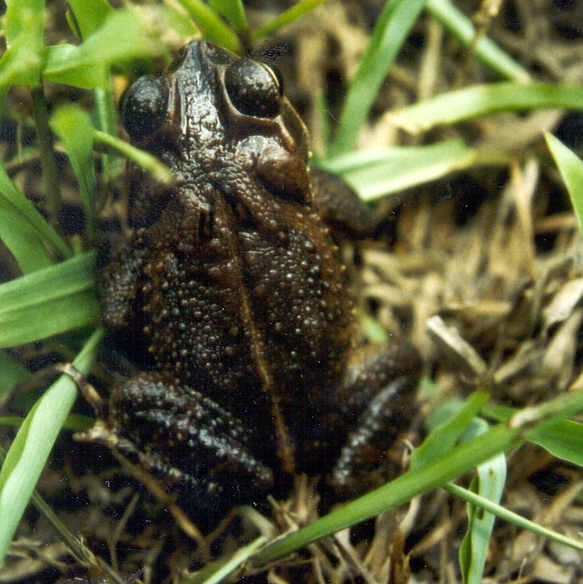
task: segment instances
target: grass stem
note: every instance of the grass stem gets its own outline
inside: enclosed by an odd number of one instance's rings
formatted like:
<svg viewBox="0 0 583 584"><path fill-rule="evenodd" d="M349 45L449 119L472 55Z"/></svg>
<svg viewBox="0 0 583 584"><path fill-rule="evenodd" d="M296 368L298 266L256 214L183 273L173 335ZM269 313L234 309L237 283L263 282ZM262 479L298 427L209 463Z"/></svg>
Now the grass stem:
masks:
<svg viewBox="0 0 583 584"><path fill-rule="evenodd" d="M54 227L58 230L58 221L62 203L59 184L56 160L54 154L52 134L50 130L47 103L42 88L38 87L32 89L31 93L33 104L33 110L38 136L39 146L44 188L47 202L47 210L50 220Z"/></svg>

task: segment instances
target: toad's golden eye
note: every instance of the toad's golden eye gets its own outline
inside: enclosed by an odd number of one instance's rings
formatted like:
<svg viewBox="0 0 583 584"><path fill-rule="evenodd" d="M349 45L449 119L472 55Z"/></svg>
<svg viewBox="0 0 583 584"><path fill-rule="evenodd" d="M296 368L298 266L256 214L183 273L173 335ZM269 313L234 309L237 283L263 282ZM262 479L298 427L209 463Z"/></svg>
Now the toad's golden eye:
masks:
<svg viewBox="0 0 583 584"><path fill-rule="evenodd" d="M283 90L281 79L271 68L264 64L248 58L244 58L229 66L225 73L225 84L228 95L232 103L241 114L262 118L274 118L279 114Z"/></svg>
<svg viewBox="0 0 583 584"><path fill-rule="evenodd" d="M123 125L134 142L143 140L160 128L166 119L168 104L168 85L164 79L148 75L137 79L129 88L123 97L121 111Z"/></svg>

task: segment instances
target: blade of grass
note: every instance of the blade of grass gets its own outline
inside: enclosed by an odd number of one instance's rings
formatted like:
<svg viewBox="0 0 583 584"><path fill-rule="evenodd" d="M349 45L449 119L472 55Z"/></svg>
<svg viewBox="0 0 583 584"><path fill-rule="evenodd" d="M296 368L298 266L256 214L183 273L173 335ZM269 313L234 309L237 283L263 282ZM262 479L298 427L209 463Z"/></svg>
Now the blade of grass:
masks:
<svg viewBox="0 0 583 584"><path fill-rule="evenodd" d="M107 88L109 81L109 70L112 65L138 58L160 56L166 53L165 46L147 32L147 28L143 26L136 11L127 9L115 11L108 16L102 26L94 32L80 45L57 45L48 47L46 63L43 72L44 79L86 89L92 89L98 87Z"/></svg>
<svg viewBox="0 0 583 584"><path fill-rule="evenodd" d="M37 87L32 89L31 93L33 106L33 111L37 135L37 141L39 147L44 191L46 202L47 213L52 224L58 229L60 212L62 205L62 200L60 188L60 184L53 144L53 137L49 128L48 105L42 87Z"/></svg>
<svg viewBox="0 0 583 584"><path fill-rule="evenodd" d="M216 11L221 14L230 21L236 31L246 31L248 28L248 24L245 11L242 0L210 0L209 5Z"/></svg>
<svg viewBox="0 0 583 584"><path fill-rule="evenodd" d="M458 485L450 483L443 487L445 490L475 506L495 515L500 518L520 528L526 529L536 534L553 540L578 550L583 550L583 541L574 539L566 536L527 519L492 501Z"/></svg>
<svg viewBox="0 0 583 584"><path fill-rule="evenodd" d="M261 535L249 544L238 549L228 560L215 562L207 565L203 569L191 576L180 580L178 584L218 584L222 582L231 575L259 549L268 539Z"/></svg>
<svg viewBox="0 0 583 584"><path fill-rule="evenodd" d="M332 172L346 174L355 173L369 168L386 164L391 164L396 160L395 167L403 163L410 158L427 158L438 154L440 150L462 153L466 152L466 147L464 141L457 139L453 139L425 146L413 147L399 146L380 148L358 150L321 160L319 164Z"/></svg>
<svg viewBox="0 0 583 584"><path fill-rule="evenodd" d="M25 419L17 416L0 416L0 426L15 427L17 428L21 426L24 420Z"/></svg>
<svg viewBox="0 0 583 584"><path fill-rule="evenodd" d="M489 399L489 395L483 391L477 391L468 398L460 409L445 421L432 430L424 441L422 445L415 449L411 458L411 470L420 469L433 461L438 459L450 450L456 443L477 414Z"/></svg>
<svg viewBox="0 0 583 584"><path fill-rule="evenodd" d="M66 14L71 15L77 25L78 35L83 41L104 25L108 16L112 15L113 9L107 0L71 0L68 4L71 10ZM113 103L113 93L111 87L111 77L109 74L104 87L98 87L94 89L94 99L98 128L107 133L114 134L116 115ZM114 162L109 154L103 152L101 159L104 183L108 182L115 172Z"/></svg>
<svg viewBox="0 0 583 584"><path fill-rule="evenodd" d="M99 308L95 293L94 254L84 253L63 262L10 281L0 286L0 348L14 346L41 339L73 329L97 323L99 319Z"/></svg>
<svg viewBox="0 0 583 584"><path fill-rule="evenodd" d="M0 399L7 393L18 383L27 379L30 375L29 371L9 354L5 351L0 351Z"/></svg>
<svg viewBox="0 0 583 584"><path fill-rule="evenodd" d="M3 21L7 48L0 60L0 88L16 84L21 84L35 86L40 83L40 74L44 56L44 27L45 5L44 0L6 0L7 9Z"/></svg>
<svg viewBox="0 0 583 584"><path fill-rule="evenodd" d="M51 298L69 294L87 289L91 289L94 285L94 275L95 265L94 253L86 252L75 256L68 260L31 274L12 280L0 285L0 316L10 311L45 302Z"/></svg>
<svg viewBox="0 0 583 584"><path fill-rule="evenodd" d="M63 424L62 429L71 431L72 432L86 432L94 425L95 419L78 414L70 414ZM16 416L5 416L0 418L0 426L8 426L18 428L21 426L25 418Z"/></svg>
<svg viewBox="0 0 583 584"><path fill-rule="evenodd" d="M570 420L555 420L542 425L543 426L531 435L530 441L550 452L553 456L579 466L583 468L583 424Z"/></svg>
<svg viewBox="0 0 583 584"><path fill-rule="evenodd" d="M503 82L491 84L474 86L442 94L430 99L402 109L391 115L389 119L397 126L414 135L440 125L452 124L480 116L501 112L509 112L542 109L560 108L578 110L583 109L583 87L543 83L526 84L511 82Z"/></svg>
<svg viewBox="0 0 583 584"><path fill-rule="evenodd" d="M154 14L157 21L167 30L172 30L184 38L195 38L200 35L200 30L194 21L189 18L185 18L184 9L176 0L169 1L159 5L148 5L144 7L149 14Z"/></svg>
<svg viewBox="0 0 583 584"><path fill-rule="evenodd" d="M60 108L51 116L50 124L52 129L62 142L69 158L80 188L80 194L86 218L86 231L90 240L94 238L95 226L95 192L96 180L93 162L93 126L88 114L76 105L69 105Z"/></svg>
<svg viewBox="0 0 583 584"><path fill-rule="evenodd" d="M98 129L108 134L113 135L116 130L116 112L110 78L107 88L98 88L94 89L94 99ZM103 183L107 184L115 174L118 168L119 160L107 153L101 153Z"/></svg>
<svg viewBox="0 0 583 584"><path fill-rule="evenodd" d="M331 156L346 152L353 149L360 129L364 122L388 71L425 4L425 0L388 0L375 25L372 36L354 77L351 81L342 109L336 133L328 151Z"/></svg>
<svg viewBox="0 0 583 584"><path fill-rule="evenodd" d="M440 486L473 468L478 464L491 457L512 447L520 437L520 429L510 429L500 424L489 432L483 439L475 440L455 448L437 462L432 463L415 471L410 471L380 488L334 511L302 529L268 546L258 554L257 558L260 563L266 563L286 555L317 540L374 516L382 512L406 502L412 498Z"/></svg>
<svg viewBox="0 0 583 584"><path fill-rule="evenodd" d="M309 13L328 0L301 0L293 6L283 12L252 33L253 42L258 42L272 35L281 28L293 22L299 18Z"/></svg>
<svg viewBox="0 0 583 584"><path fill-rule="evenodd" d="M465 16L450 0L427 0L426 10L437 20L456 38L465 46L469 46L473 41L476 31L470 19ZM502 76L520 82L528 82L531 78L530 74L492 41L486 37L482 37L475 46L475 54L480 61Z"/></svg>
<svg viewBox="0 0 583 584"><path fill-rule="evenodd" d="M82 39L85 39L104 25L106 19L115 11L107 0L68 0L68 6L74 15L75 21L77 23L79 33Z"/></svg>
<svg viewBox="0 0 583 584"><path fill-rule="evenodd" d="M387 484L337 509L304 528L269 544L256 555L256 562L261 565L280 558L315 541L401 504L436 487L441 486L470 470L479 464L517 445L528 438L537 424L549 417L559 415L566 416L575 414L583 409L583 392L561 396L538 406L519 411L508 423L499 424L480 437L455 447L441 458L417 470L409 471Z"/></svg>
<svg viewBox="0 0 583 584"><path fill-rule="evenodd" d="M98 130L94 130L93 137L96 143L104 145L113 151L131 160L140 166L145 170L151 173L154 178L162 183L169 184L173 181L173 176L169 168L159 161L156 157L145 151L141 150L122 140L114 136L105 133Z"/></svg>
<svg viewBox="0 0 583 584"><path fill-rule="evenodd" d="M220 17L215 11L201 0L178 0L182 6L186 9L189 14L203 33L204 37L213 43L228 49L238 54L243 54L243 48L237 35Z"/></svg>
<svg viewBox="0 0 583 584"><path fill-rule="evenodd" d="M0 237L15 259L22 273L25 274L50 266L53 262L42 242L26 220L17 211L10 207L0 200Z"/></svg>
<svg viewBox="0 0 583 584"><path fill-rule="evenodd" d="M60 253L62 256L67 257L71 256L71 250L65 242L39 212L35 207L16 187L9 177L2 163L0 161L0 204L13 209L26 220L38 235L39 239L49 246L49 248Z"/></svg>
<svg viewBox="0 0 583 584"><path fill-rule="evenodd" d="M0 324L4 329L0 334L0 347L5 348L12 347L48 338L75 329L96 324L99 320L100 312L94 290L73 293L46 301L41 304L15 311L4 313L0 316Z"/></svg>
<svg viewBox="0 0 583 584"><path fill-rule="evenodd" d="M473 503L468 503L468 525L460 546L459 555L459 562L464 581L468 584L481 584L492 531L494 526L495 516L491 513L483 512L481 507L476 507ZM470 490L484 498L495 503L499 503L503 494L506 478L506 457L500 454L481 464L477 468L477 476L471 481ZM467 440L487 433L489 426L485 421L475 417L470 427L463 439Z"/></svg>
<svg viewBox="0 0 583 584"><path fill-rule="evenodd" d="M477 151L465 145L462 140L448 140L431 145L415 147L394 147L379 149L358 151L323 160L319 165L326 169L341 174L346 181L351 184L365 201L371 201L391 193L401 192L406 189L439 179L453 172L471 167L478 159Z"/></svg>
<svg viewBox="0 0 583 584"><path fill-rule="evenodd" d="M435 406L428 414L424 421L424 425L428 432L432 432L437 427L447 422L464 407L466 400L452 396ZM426 389L430 390L427 399L435 399L440 395L439 386L433 381L429 379L429 385Z"/></svg>
<svg viewBox="0 0 583 584"><path fill-rule="evenodd" d="M583 423L565 419L556 419L543 424L529 436L529 440L543 448L558 458L579 466L583 467ZM518 410L506 406L488 405L483 408L482 414L492 419L503 422L511 418Z"/></svg>
<svg viewBox="0 0 583 584"><path fill-rule="evenodd" d="M10 447L0 471L0 553L0 565L2 564L13 535L28 504L34 488L49 456L50 452L77 396L76 384L67 376L63 375L44 393L27 416ZM100 329L93 333L73 363L74 367L84 374L88 374L97 352L98 345L104 332Z"/></svg>
<svg viewBox="0 0 583 584"><path fill-rule="evenodd" d="M549 133L545 133L545 140L559 170L571 199L574 210L577 217L580 231L583 233L583 162L570 150L555 137Z"/></svg>

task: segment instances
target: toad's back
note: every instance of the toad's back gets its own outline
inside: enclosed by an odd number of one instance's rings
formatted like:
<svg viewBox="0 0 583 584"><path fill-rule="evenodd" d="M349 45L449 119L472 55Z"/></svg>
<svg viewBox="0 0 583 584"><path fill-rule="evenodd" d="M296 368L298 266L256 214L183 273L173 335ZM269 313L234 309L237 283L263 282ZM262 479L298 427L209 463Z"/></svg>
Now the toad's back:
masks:
<svg viewBox="0 0 583 584"><path fill-rule="evenodd" d="M282 410L291 409L299 416L316 416L314 396L321 400L322 389L339 384L350 343L351 327L350 305L342 284L342 271L336 256L336 249L317 215L306 209L299 211L296 205L279 204L279 224L275 230L260 229L252 219L230 205L225 196L215 192L212 230L207 234L193 228L190 216L184 208L184 199L178 196L166 211L164 221L182 222L175 230L156 229L157 237L144 262L141 311L148 349L156 363L156 368L171 376L175 382L204 392L226 408L240 412L245 419L258 421L273 413L273 400L277 401Z"/></svg>

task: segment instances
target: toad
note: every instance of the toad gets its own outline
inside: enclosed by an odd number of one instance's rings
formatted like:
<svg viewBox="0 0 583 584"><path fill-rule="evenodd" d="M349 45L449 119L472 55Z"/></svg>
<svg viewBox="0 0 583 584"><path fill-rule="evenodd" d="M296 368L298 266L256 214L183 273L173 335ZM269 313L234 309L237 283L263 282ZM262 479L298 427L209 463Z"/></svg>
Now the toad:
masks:
<svg viewBox="0 0 583 584"><path fill-rule="evenodd" d="M271 67L250 58L240 58L207 42L196 41L187 46L168 74L139 78L126 93L122 106L122 121L134 144L155 154L171 169L176 182L164 188L136 170L132 180L129 211L133 235L100 273L103 319L107 327L125 342L142 371L113 388L105 424L118 441L118 448L162 481L169 490L187 491L200 509L246 501L265 494L283 476L301 472L323 475L338 492L354 493L369 485L391 442L408 421L421 364L416 350L404 343L355 348L356 325L344 270L328 224L341 225L344 231L362 233L371 227L370 212L347 186L321 172L308 170L309 147L306 128L284 94L281 78Z"/></svg>

